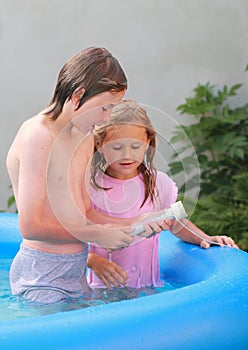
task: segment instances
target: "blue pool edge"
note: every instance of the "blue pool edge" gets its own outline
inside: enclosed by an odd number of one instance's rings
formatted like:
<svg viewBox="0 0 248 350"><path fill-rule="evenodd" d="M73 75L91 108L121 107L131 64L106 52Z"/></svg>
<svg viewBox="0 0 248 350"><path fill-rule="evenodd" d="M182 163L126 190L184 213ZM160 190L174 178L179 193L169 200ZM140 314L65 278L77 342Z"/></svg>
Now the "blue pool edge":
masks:
<svg viewBox="0 0 248 350"><path fill-rule="evenodd" d="M5 350L18 348L33 349L109 349L113 348L148 349L235 349L246 349L248 345L248 254L242 251L227 248L213 247L207 250L180 241L168 232L162 232L160 239L160 253L161 275L166 280L186 284L186 287L138 299L128 300L90 308L20 320L1 322L0 333L0 348ZM14 255L18 249L21 239L16 214L0 213L0 239L1 253Z"/></svg>

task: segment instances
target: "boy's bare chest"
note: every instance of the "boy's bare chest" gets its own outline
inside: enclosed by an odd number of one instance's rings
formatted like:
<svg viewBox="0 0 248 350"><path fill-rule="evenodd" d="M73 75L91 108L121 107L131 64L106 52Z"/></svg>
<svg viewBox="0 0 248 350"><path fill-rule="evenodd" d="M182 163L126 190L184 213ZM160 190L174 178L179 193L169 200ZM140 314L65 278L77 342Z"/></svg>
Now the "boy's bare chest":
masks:
<svg viewBox="0 0 248 350"><path fill-rule="evenodd" d="M87 149L85 144L86 143L82 142L80 143L62 144L58 147L55 146L49 158L47 176L47 180L57 188L64 187L79 181L83 181L86 175L87 170L90 166L91 161L89 153L89 149Z"/></svg>

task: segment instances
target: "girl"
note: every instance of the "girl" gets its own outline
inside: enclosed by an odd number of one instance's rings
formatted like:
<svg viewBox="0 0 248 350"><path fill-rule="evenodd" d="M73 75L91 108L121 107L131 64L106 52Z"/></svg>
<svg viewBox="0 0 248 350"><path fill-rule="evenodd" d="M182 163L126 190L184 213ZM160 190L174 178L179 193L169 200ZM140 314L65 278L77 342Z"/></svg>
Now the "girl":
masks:
<svg viewBox="0 0 248 350"><path fill-rule="evenodd" d="M154 159L156 148L156 133L144 109L132 100L124 100L113 107L110 122L95 129L95 152L92 162L90 195L92 208L102 213L118 218L131 218L145 213L163 210L169 207L176 201L178 192L177 186L166 174L156 170L154 166ZM91 245L88 260L88 265L91 269L88 276L89 285L94 288L117 286L125 283L125 271L129 279L126 284L128 287L139 288L147 286L161 286L158 256L158 245L159 233L147 239L137 236L133 244L123 250L119 250L109 253L102 248ZM177 236L187 242L200 245L204 248L211 246L209 242L210 237L187 220L187 228L174 220L170 224L170 230ZM213 236L210 241L222 245L226 244L231 247L237 247L231 238L224 236ZM199 236L192 234L192 228ZM108 263L103 258L113 261Z"/></svg>

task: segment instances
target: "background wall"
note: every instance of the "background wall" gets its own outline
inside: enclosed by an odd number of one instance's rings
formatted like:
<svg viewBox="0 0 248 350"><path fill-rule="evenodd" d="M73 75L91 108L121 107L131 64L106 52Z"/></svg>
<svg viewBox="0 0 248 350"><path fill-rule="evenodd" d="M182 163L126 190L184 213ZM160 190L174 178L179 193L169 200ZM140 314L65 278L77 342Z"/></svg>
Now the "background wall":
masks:
<svg viewBox="0 0 248 350"><path fill-rule="evenodd" d="M171 124L189 122L186 118L178 115L175 108L187 98L197 84L209 82L220 86L243 82L244 86L234 103L240 104L247 102L247 76L244 72L248 59L248 0L217 0L213 1L203 0L125 0L109 0L99 1L73 0L69 1L57 0L10 0L6 1L0 0L0 123L0 210L5 210L7 199L11 193L8 187L10 183L5 167L5 160L8 149L21 123L42 109L49 102L53 92L58 72L67 59L80 50L89 46L103 46L109 49L120 61L128 77L129 87L126 96L134 98L139 102L153 107L172 116ZM155 124L168 138L172 131L168 126L168 120L160 114Z"/></svg>

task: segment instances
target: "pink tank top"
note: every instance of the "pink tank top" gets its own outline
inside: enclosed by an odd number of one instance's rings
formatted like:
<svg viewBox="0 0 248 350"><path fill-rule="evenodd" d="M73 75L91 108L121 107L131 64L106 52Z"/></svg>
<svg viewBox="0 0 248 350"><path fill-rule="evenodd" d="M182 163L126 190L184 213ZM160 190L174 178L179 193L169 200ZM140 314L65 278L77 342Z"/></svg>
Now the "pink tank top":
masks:
<svg viewBox="0 0 248 350"><path fill-rule="evenodd" d="M90 188L91 206L96 210L117 218L130 218L145 213L153 211L158 211L169 207L177 200L178 190L176 184L164 173L158 171L156 182L156 197L153 203L148 199L142 207L140 208L144 198L144 184L141 176L139 175L131 179L123 180L112 178L104 174L99 173L96 179L97 183L102 187L110 189L105 190ZM110 254L104 249L91 245L90 248L91 251L113 261L124 269L127 273L129 277L127 284L128 287L137 288L148 286L162 286L163 284L160 278L160 272L158 256L158 246L159 234L147 239L136 236L135 241L132 245L120 251L116 250ZM105 286L92 270L89 270L88 277L88 282L91 288L105 288Z"/></svg>

